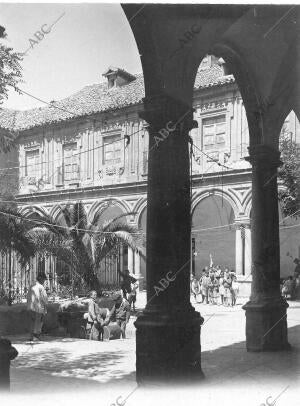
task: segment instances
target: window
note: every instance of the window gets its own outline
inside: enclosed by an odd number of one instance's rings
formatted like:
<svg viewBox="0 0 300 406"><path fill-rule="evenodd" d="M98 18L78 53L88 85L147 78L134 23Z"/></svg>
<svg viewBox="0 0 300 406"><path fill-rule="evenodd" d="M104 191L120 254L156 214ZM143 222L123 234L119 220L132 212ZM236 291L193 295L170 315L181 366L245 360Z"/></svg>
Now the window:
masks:
<svg viewBox="0 0 300 406"><path fill-rule="evenodd" d="M107 165L111 165L116 164L121 162L121 142L120 135L115 135L111 136L107 136L103 138L103 164Z"/></svg>
<svg viewBox="0 0 300 406"><path fill-rule="evenodd" d="M63 145L63 177L64 181L71 181L76 180L78 179L79 171L78 159L77 150L77 146L76 142L71 144L67 144Z"/></svg>
<svg viewBox="0 0 300 406"><path fill-rule="evenodd" d="M36 178L39 176L40 170L40 164L39 149L35 149L37 150L26 151L25 154L25 176L29 177L30 178Z"/></svg>
<svg viewBox="0 0 300 406"><path fill-rule="evenodd" d="M219 116L203 119L202 123L203 135L203 145L205 150L212 150L221 149L225 147L226 143L226 124L225 115L221 115Z"/></svg>

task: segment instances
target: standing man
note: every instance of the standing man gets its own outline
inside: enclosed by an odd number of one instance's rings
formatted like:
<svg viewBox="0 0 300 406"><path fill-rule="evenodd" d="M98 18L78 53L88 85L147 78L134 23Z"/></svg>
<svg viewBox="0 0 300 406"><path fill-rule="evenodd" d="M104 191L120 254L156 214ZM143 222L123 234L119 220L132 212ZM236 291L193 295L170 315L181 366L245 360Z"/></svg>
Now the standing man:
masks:
<svg viewBox="0 0 300 406"><path fill-rule="evenodd" d="M130 310L131 308L131 304L133 308L133 311L135 311L135 306L137 295L137 290L139 285L137 281L136 282L131 284L131 291L128 296L128 302L130 306Z"/></svg>
<svg viewBox="0 0 300 406"><path fill-rule="evenodd" d="M201 288L203 299L203 303L205 302L207 305L209 302L209 285L211 280L209 276L209 273L205 268L205 272L202 278Z"/></svg>
<svg viewBox="0 0 300 406"><path fill-rule="evenodd" d="M122 338L126 338L126 334L125 332L127 323L128 323L130 316L130 306L128 302L125 298L123 298L121 293L116 293L113 297L114 305L112 308L110 312L109 319L110 321L114 321L120 326L121 330Z"/></svg>
<svg viewBox="0 0 300 406"><path fill-rule="evenodd" d="M118 270L118 272L122 277L123 279L121 284L121 288L123 293L123 297L127 300L127 294L131 293L132 287L131 289L131 284L134 284L137 280L137 279L130 275L130 274L129 270L125 270L122 272Z"/></svg>
<svg viewBox="0 0 300 406"><path fill-rule="evenodd" d="M29 310L31 314L31 335L30 339L33 341L39 341L42 329L44 318L47 311L47 306L48 300L46 291L43 285L46 279L46 274L38 274L35 284L29 288L27 296L27 310Z"/></svg>

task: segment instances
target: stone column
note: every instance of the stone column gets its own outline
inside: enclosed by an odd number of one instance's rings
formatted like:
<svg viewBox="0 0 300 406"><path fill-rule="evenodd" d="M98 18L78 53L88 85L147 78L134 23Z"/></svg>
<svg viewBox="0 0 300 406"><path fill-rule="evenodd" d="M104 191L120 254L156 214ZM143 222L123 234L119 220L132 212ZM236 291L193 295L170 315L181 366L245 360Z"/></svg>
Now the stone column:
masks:
<svg viewBox="0 0 300 406"><path fill-rule="evenodd" d="M251 231L250 224L246 224L245 227L245 273L246 277L248 275L252 272L252 265L251 246Z"/></svg>
<svg viewBox="0 0 300 406"><path fill-rule="evenodd" d="M288 306L285 300L280 295L280 254L278 208L277 169L280 164L280 152L267 145L255 145L249 148L249 161L252 165L252 212L251 223L252 245L252 281L250 301L243 307L246 311L246 342L248 351L267 351L289 349L287 338L287 329L286 310Z"/></svg>
<svg viewBox="0 0 300 406"><path fill-rule="evenodd" d="M132 248L128 247L128 269L130 273L133 273L134 269L134 254Z"/></svg>
<svg viewBox="0 0 300 406"><path fill-rule="evenodd" d="M242 236L241 225L242 224L238 223L236 225L236 257L235 266L236 274L239 275L243 275L243 245Z"/></svg>
<svg viewBox="0 0 300 406"><path fill-rule="evenodd" d="M135 274L138 279L140 278L140 262L141 262L139 253L137 252L135 252L134 257L135 255L134 259L135 269ZM142 287L140 281L139 282L139 290L143 290L140 288Z"/></svg>
<svg viewBox="0 0 300 406"><path fill-rule="evenodd" d="M188 133L193 125L192 109L166 96L162 95L144 99L144 111L140 116L148 122L149 141L147 216L147 303L145 309L136 322L136 373L138 382L155 381L163 382L176 379L185 379L189 381L194 377L199 378L203 376L201 369L200 325L204 321L190 304L190 248L191 220Z"/></svg>

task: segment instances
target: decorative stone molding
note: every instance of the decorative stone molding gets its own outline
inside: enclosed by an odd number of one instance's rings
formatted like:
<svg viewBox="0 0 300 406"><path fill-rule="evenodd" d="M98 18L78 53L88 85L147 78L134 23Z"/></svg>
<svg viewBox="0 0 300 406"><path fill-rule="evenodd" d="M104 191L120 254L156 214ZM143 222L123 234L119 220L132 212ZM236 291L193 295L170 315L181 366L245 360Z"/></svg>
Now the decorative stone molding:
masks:
<svg viewBox="0 0 300 406"><path fill-rule="evenodd" d="M215 110L226 109L228 105L228 101L223 101L217 100L219 101L213 101L205 103L199 106L200 107L200 111L203 112L211 110Z"/></svg>
<svg viewBox="0 0 300 406"><path fill-rule="evenodd" d="M103 165L101 169L98 170L98 174L100 179L102 179L106 176L122 176L125 170L125 168L124 166L112 165L106 165L108 166Z"/></svg>
<svg viewBox="0 0 300 406"><path fill-rule="evenodd" d="M124 174L122 173L124 173L125 169L124 167L119 167L119 174L120 176Z"/></svg>

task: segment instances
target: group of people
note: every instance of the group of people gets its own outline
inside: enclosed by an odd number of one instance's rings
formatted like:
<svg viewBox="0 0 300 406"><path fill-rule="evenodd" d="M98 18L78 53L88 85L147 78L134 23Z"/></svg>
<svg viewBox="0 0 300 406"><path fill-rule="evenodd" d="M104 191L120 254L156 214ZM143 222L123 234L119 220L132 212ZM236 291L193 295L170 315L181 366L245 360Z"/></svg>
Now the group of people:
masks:
<svg viewBox="0 0 300 406"><path fill-rule="evenodd" d="M122 338L126 338L126 326L129 320L131 312L131 306L135 312L135 307L138 285L138 281L134 276L130 274L129 270L124 270L123 272L119 271L120 276L122 277L121 288L121 292L117 292L112 297L114 304L111 310L104 308L100 308L97 303L97 292L93 290L90 294L90 298L87 315L87 333L91 340L99 340L103 339L103 328L111 322L115 322L120 327Z"/></svg>
<svg viewBox="0 0 300 406"><path fill-rule="evenodd" d="M295 300L300 299L300 261L297 257L294 261L296 265L293 276L289 276L286 280L284 280L282 284L281 289L282 296L286 299L291 300Z"/></svg>
<svg viewBox="0 0 300 406"><path fill-rule="evenodd" d="M88 310L85 316L87 333L90 338L94 340L100 340L103 336L103 328L111 322L115 322L120 327L122 337L126 339L126 326L130 318L131 306L135 312L135 307L138 285L137 279L127 270L120 272L122 279L120 286L121 290L113 295L112 299L114 303L112 309L100 308L97 302L97 292L93 290L90 293L90 298L88 304ZM41 340L41 335L44 318L47 312L48 296L44 284L47 277L43 274L37 274L36 283L31 286L27 294L27 309L29 310L31 319L31 333L30 340L35 341Z"/></svg>
<svg viewBox="0 0 300 406"><path fill-rule="evenodd" d="M223 271L219 265L215 267L205 267L202 272L199 279L194 275L191 275L191 287L190 285L191 294L197 303L202 303L216 305L231 306L235 306L239 290L236 275L234 271L227 268Z"/></svg>
<svg viewBox="0 0 300 406"><path fill-rule="evenodd" d="M115 293L112 297L114 304L111 310L104 308L100 308L97 303L97 291L91 291L87 315L87 333L91 340L99 340L103 339L103 332L104 326L108 326L110 322L115 322L120 327L122 338L126 338L126 326L129 320L131 312L131 306L135 312L136 296L137 298L138 281L134 276L130 274L129 270L124 270L123 272L119 271L120 276L122 277L121 286L121 292Z"/></svg>
<svg viewBox="0 0 300 406"><path fill-rule="evenodd" d="M88 307L88 311L86 314L87 323L86 328L88 337L93 340L103 340L103 332L104 326L108 326L110 322L114 322L120 327L122 338L126 338L126 326L128 323L130 316L130 306L127 300L123 297L122 293L116 293L111 297L114 303L112 309L110 310L106 308L100 308L97 302L97 291L91 291L90 296Z"/></svg>

